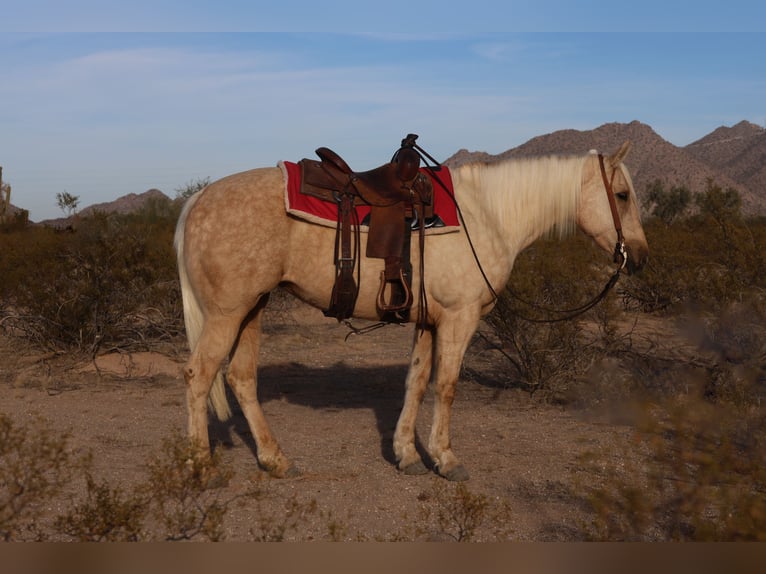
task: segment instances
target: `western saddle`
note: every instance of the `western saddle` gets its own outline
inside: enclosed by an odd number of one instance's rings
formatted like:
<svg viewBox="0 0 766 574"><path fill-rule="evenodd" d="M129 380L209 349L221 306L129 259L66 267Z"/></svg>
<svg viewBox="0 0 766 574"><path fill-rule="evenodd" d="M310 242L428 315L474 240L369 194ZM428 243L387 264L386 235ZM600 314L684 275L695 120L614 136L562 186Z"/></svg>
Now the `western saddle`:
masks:
<svg viewBox="0 0 766 574"><path fill-rule="evenodd" d="M411 231L417 226L419 230L421 294L419 302L419 322L426 320L423 275L424 225L418 223L433 215L433 190L430 178L419 172L420 156L415 147L416 134L408 134L390 162L366 172L355 173L340 156L324 146L315 150L321 161L303 159L298 163L301 167L301 192L338 205L338 213L334 257L336 273L329 307L324 313L341 321L352 316L359 290L357 280L360 275L360 224L354 203L370 206L366 253L367 257L384 259L386 268L381 273L376 305L381 320L391 322L407 322L413 301L411 288L412 270L410 259Z"/></svg>

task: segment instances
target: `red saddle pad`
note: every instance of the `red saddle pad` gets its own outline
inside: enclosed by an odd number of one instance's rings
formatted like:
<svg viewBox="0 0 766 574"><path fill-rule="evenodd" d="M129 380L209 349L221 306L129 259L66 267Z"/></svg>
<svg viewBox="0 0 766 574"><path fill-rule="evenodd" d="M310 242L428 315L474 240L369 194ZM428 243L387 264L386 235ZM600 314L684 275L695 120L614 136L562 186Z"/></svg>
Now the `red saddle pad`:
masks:
<svg viewBox="0 0 766 574"><path fill-rule="evenodd" d="M286 180L285 200L288 213L309 221L335 227L337 222L337 205L300 193L300 179L301 173L300 166L293 162L283 161L278 164L283 170ZM428 168L420 168L420 171L431 178L434 192L434 213L440 217L444 224L440 227L432 227L427 229L427 233L443 233L456 230L459 226L459 221L455 205L451 196L454 192L453 185L449 169L443 165L436 173L437 180ZM370 211L369 206L360 205L356 207L360 222Z"/></svg>

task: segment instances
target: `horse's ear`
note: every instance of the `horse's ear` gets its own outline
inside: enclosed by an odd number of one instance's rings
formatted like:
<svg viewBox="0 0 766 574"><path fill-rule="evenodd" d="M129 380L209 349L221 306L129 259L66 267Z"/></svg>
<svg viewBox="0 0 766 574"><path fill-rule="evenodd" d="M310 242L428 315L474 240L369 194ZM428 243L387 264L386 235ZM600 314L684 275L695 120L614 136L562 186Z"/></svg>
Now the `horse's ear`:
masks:
<svg viewBox="0 0 766 574"><path fill-rule="evenodd" d="M624 159L627 155L632 145L629 140L624 142L620 148L616 153L609 157L609 162L612 167L616 168Z"/></svg>

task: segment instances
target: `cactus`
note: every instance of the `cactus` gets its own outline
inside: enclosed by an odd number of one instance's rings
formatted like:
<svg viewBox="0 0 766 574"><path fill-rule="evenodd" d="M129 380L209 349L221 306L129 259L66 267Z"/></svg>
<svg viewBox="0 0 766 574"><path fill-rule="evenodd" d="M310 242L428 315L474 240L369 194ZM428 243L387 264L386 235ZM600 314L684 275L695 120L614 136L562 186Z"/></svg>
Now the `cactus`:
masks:
<svg viewBox="0 0 766 574"><path fill-rule="evenodd" d="M4 217L7 210L7 206L10 202L10 187L4 197L5 187L2 182L2 166L0 166L0 221L2 221Z"/></svg>
<svg viewBox="0 0 766 574"><path fill-rule="evenodd" d="M10 184L4 183L2 181L2 166L0 166L0 223L4 223L8 217L12 215L9 208L10 206L11 188Z"/></svg>

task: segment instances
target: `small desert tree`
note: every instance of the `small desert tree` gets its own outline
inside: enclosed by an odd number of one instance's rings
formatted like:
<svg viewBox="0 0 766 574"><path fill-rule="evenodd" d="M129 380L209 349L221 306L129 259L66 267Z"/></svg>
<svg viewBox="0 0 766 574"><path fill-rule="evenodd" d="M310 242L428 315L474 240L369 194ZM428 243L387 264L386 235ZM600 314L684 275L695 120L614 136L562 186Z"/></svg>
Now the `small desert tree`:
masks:
<svg viewBox="0 0 766 574"><path fill-rule="evenodd" d="M692 194L688 187L684 186L673 186L667 191L661 181L657 179L652 183L647 186L644 201L644 205L650 209L651 214L657 217L666 224L670 224L685 215L688 211L692 201Z"/></svg>
<svg viewBox="0 0 766 574"><path fill-rule="evenodd" d="M67 217L75 214L80 201L79 197L65 191L56 194L56 199L58 207L65 213Z"/></svg>
<svg viewBox="0 0 766 574"><path fill-rule="evenodd" d="M210 184L210 178L208 177L193 180L180 187L176 188L176 197L184 200L187 199L196 193L200 191Z"/></svg>

